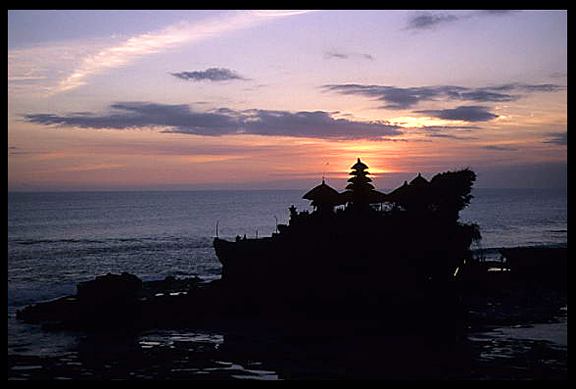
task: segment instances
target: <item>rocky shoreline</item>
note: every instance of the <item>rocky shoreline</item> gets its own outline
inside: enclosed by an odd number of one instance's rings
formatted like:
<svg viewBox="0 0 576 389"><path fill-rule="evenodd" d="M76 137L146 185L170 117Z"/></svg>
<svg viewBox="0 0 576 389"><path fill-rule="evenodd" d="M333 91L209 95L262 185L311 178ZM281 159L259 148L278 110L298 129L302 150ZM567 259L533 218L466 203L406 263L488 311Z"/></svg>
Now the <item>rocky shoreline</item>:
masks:
<svg viewBox="0 0 576 389"><path fill-rule="evenodd" d="M253 322L273 316L286 320L284 313L294 315L293 311L281 306L271 309L258 305L271 304L263 295L260 301L251 301L252 307L235 305L227 285L221 280L206 282L197 277L183 278L167 277L163 280L142 282L138 277L127 273L104 275L78 285L78 293L47 302L42 302L28 306L17 312L17 318L30 323L39 323L49 328L91 329L132 327L141 329L185 326L207 328L248 321ZM567 303L565 265L567 258L567 248L524 248L513 252L518 256L505 267L498 269L487 263L475 263L461 270L462 274L451 286L450 292L458 296L458 308L465 310L467 326L471 329L498 324L520 324L533 321L542 321L545 317L555 313ZM520 254L524 255L525 261L531 263L530 270L513 262L521 262ZM535 257L542 258L537 264Z"/></svg>

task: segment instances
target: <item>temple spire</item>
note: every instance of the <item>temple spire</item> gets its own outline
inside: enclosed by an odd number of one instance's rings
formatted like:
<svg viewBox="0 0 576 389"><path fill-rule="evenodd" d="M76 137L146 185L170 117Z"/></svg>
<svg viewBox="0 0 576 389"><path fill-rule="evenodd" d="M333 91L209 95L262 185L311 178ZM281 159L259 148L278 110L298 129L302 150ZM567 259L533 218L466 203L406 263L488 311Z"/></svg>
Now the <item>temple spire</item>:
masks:
<svg viewBox="0 0 576 389"><path fill-rule="evenodd" d="M347 202L352 202L354 205L359 206L367 205L371 203L379 203L385 201L385 194L375 190L375 187L371 184L372 180L369 176L371 174L367 171L368 167L360 158L357 158L357 162L351 167L352 171L349 173L351 177L348 180L349 184L346 186L346 190L343 194Z"/></svg>

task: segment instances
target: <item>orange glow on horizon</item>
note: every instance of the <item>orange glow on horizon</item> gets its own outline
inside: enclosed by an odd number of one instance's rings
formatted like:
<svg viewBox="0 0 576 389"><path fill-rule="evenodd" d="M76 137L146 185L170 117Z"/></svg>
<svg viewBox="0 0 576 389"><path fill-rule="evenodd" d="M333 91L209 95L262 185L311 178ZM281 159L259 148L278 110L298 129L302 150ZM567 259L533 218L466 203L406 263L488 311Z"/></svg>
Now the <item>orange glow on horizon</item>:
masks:
<svg viewBox="0 0 576 389"><path fill-rule="evenodd" d="M467 123L461 121L451 120L447 120L424 116L420 117L403 116L401 117L391 118L390 122L402 127L411 128L422 128L428 126L444 126L453 125L456 123Z"/></svg>

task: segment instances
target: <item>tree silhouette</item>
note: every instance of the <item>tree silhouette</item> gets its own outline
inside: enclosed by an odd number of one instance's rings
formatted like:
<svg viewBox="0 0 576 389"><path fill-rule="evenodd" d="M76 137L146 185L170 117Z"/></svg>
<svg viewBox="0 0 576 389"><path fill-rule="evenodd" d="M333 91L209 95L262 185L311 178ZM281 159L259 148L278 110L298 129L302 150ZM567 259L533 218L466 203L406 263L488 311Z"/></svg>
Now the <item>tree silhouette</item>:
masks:
<svg viewBox="0 0 576 389"><path fill-rule="evenodd" d="M444 172L435 175L430 182L430 201L434 206L436 214L441 218L454 222L458 220L459 212L471 203L473 196L471 192L473 184L476 179L476 175L471 169L468 168L453 172Z"/></svg>

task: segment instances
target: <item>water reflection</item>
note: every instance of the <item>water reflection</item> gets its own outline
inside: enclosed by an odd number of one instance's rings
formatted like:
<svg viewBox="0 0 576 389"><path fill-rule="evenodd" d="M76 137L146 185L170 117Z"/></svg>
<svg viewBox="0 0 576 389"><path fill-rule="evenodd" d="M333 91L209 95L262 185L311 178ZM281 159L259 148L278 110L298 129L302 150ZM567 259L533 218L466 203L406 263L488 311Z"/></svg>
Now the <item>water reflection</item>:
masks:
<svg viewBox="0 0 576 389"><path fill-rule="evenodd" d="M112 333L95 333L79 336L77 346L71 351L53 357L25 356L10 356L9 361L9 379L122 379L247 380L342 379L567 379L567 346L545 337L565 331L565 320L555 323L502 327L488 331L471 334L461 339L445 339L426 336L358 332L315 334L280 333L276 331L214 332L190 330L158 330L139 333L120 332Z"/></svg>

